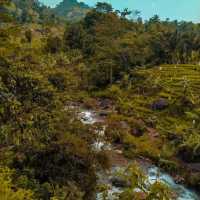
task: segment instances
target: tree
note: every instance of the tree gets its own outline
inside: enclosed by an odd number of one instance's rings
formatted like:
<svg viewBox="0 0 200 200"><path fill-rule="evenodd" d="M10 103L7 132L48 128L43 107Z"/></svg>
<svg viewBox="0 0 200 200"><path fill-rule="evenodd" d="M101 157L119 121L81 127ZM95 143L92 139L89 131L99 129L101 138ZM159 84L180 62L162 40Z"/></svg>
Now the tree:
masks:
<svg viewBox="0 0 200 200"><path fill-rule="evenodd" d="M64 34L64 48L67 49L69 48L74 49L82 49L83 45L84 45L85 31L82 25L80 24L74 24L72 25L68 28L66 30Z"/></svg>
<svg viewBox="0 0 200 200"><path fill-rule="evenodd" d="M30 29L25 31L25 36L28 42L31 43L32 39L32 31Z"/></svg>
<svg viewBox="0 0 200 200"><path fill-rule="evenodd" d="M127 8L125 8L121 13L121 17L124 18L125 18L131 14L133 12L131 11Z"/></svg>
<svg viewBox="0 0 200 200"><path fill-rule="evenodd" d="M152 24L155 23L159 23L160 21L160 17L157 15L155 15L149 19L149 23L151 24L152 22Z"/></svg>
<svg viewBox="0 0 200 200"><path fill-rule="evenodd" d="M97 12L108 13L112 12L113 10L112 5L108 3L104 2L99 2L96 4L96 8L95 8Z"/></svg>
<svg viewBox="0 0 200 200"><path fill-rule="evenodd" d="M27 190L20 188L18 188L14 185L13 185L11 177L13 175L13 171L12 171L8 168L4 167L0 167L0 199L5 200L33 200L33 192L31 190Z"/></svg>
<svg viewBox="0 0 200 200"><path fill-rule="evenodd" d="M62 40L57 36L53 36L55 37L50 36L47 40L45 49L50 53L54 54L58 52L62 49Z"/></svg>
<svg viewBox="0 0 200 200"><path fill-rule="evenodd" d="M23 23L29 22L30 18L30 16L28 14L27 10L22 10L21 17L20 16L20 21Z"/></svg>
<svg viewBox="0 0 200 200"><path fill-rule="evenodd" d="M172 194L169 188L164 184L158 181L157 180L154 184L148 182L147 178L141 170L137 164L131 164L127 169L120 173L119 174L120 177L127 182L129 186L125 188L123 192L119 194L119 199L122 200L131 200L133 199L140 200L142 195L144 197L141 199L154 200L158 200L162 199L169 200L171 199L171 194Z"/></svg>
<svg viewBox="0 0 200 200"><path fill-rule="evenodd" d="M12 18L7 8L11 3L11 1L9 0L0 0L0 23L5 22L11 22L12 20Z"/></svg>

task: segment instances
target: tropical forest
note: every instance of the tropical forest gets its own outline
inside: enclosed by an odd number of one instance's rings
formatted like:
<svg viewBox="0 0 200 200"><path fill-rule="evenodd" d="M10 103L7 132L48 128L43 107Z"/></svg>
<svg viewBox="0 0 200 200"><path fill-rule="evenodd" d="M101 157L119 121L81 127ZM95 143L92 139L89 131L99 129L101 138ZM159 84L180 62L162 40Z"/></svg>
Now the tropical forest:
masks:
<svg viewBox="0 0 200 200"><path fill-rule="evenodd" d="M147 19L143 18L142 11L121 5L121 9L117 9L111 2L98 1L92 6L86 3L75 0L63 0L53 7L36 0L0 0L0 200L200 200L200 22L185 20L162 18L156 13Z"/></svg>

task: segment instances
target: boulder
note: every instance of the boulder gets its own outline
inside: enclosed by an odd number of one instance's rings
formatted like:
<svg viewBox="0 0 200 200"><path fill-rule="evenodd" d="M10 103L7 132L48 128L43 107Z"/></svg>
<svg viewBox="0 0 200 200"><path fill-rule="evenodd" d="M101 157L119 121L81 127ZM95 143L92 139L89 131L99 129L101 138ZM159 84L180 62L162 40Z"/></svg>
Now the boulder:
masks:
<svg viewBox="0 0 200 200"><path fill-rule="evenodd" d="M166 99L162 98L160 98L160 99L153 102L152 107L153 110L162 110L166 109L169 105L168 101Z"/></svg>
<svg viewBox="0 0 200 200"><path fill-rule="evenodd" d="M120 137L116 137L113 139L113 143L116 144L121 144L122 142Z"/></svg>
<svg viewBox="0 0 200 200"><path fill-rule="evenodd" d="M138 128L134 128L131 130L131 134L136 137L140 137L144 135L144 131L142 129Z"/></svg>
<svg viewBox="0 0 200 200"><path fill-rule="evenodd" d="M102 117L107 117L109 113L105 111L101 111L100 113L99 111L99 116Z"/></svg>
<svg viewBox="0 0 200 200"><path fill-rule="evenodd" d="M132 135L136 137L140 137L144 135L146 130L146 127L144 121L140 119L136 119L138 120L133 120L131 125L132 129L131 127L131 133L130 131L131 135Z"/></svg>
<svg viewBox="0 0 200 200"><path fill-rule="evenodd" d="M113 186L117 187L118 188L123 188L131 186L130 185L127 181L119 177L112 177L114 178L110 178L112 179L110 180Z"/></svg>
<svg viewBox="0 0 200 200"><path fill-rule="evenodd" d="M123 152L122 150L117 150L119 149L115 150L115 151L117 154L121 154L122 156Z"/></svg>
<svg viewBox="0 0 200 200"><path fill-rule="evenodd" d="M178 175L177 174L174 178L174 179L177 185L178 184L183 184L185 181L186 180L182 177Z"/></svg>
<svg viewBox="0 0 200 200"><path fill-rule="evenodd" d="M103 109L112 109L112 101L108 99L104 99L100 101L100 107Z"/></svg>

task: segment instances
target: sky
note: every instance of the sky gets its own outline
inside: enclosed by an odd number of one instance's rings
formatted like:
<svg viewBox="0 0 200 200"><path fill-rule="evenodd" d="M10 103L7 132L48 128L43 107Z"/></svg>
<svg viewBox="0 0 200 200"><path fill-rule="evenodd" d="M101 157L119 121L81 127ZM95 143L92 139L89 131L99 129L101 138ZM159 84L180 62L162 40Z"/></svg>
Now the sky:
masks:
<svg viewBox="0 0 200 200"><path fill-rule="evenodd" d="M137 10L141 11L141 15L144 19L148 19L154 15L157 14L163 19L169 18L172 20L183 20L187 21L200 22L200 0L103 0L105 2L111 3L115 9L117 9L121 10L124 8L128 8L131 10ZM60 2L60 0L41 0L43 3L52 7L56 5L56 4ZM91 6L94 6L97 2L102 0L82 0L82 1Z"/></svg>

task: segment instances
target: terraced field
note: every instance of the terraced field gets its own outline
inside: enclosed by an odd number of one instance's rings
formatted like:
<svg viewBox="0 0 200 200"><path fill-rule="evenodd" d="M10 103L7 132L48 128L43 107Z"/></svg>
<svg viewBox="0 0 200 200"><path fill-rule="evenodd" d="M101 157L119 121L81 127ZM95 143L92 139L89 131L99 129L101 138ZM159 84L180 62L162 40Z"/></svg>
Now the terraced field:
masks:
<svg viewBox="0 0 200 200"><path fill-rule="evenodd" d="M117 108L121 116L126 116L130 121L130 126L133 127L131 134L123 138L124 143L128 146L128 156L139 155L152 158L152 155L154 155L153 159L163 164L163 160L166 168L171 168L172 172L177 171L188 179L186 182L198 188L200 184L200 171L198 170L191 174L190 175L191 167L200 163L200 66L194 65L161 65L163 66L148 68L139 68L134 70L130 76L132 78L125 90L121 87L116 96L118 100ZM183 175L181 171L181 167L188 165L190 170L183 169ZM133 118L139 122L135 125L133 125ZM141 135L138 137L137 132Z"/></svg>
<svg viewBox="0 0 200 200"><path fill-rule="evenodd" d="M161 87L162 89L159 94L159 96L167 98L170 100L174 98L175 98L176 100L177 96L187 95L193 103L199 103L200 101L199 97L200 95L199 90L200 92L200 66L192 65L164 65L159 67L150 69L149 70L143 69L145 70L139 70L137 73L142 76L144 76L146 80L142 83L148 87L148 85L153 87L151 88L157 87Z"/></svg>
<svg viewBox="0 0 200 200"><path fill-rule="evenodd" d="M126 93L128 94L123 105L127 113L140 117L146 120L150 119L153 120L157 120L158 122L157 126L162 130L169 131L174 131L174 128L180 128L180 124L182 126L181 130L188 128L194 128L194 120L198 121L200 113L200 66L192 65L163 65L159 67L138 69L133 72L133 81L131 91L130 90ZM165 109L152 109L153 105L160 102L160 101L164 101L167 105Z"/></svg>

